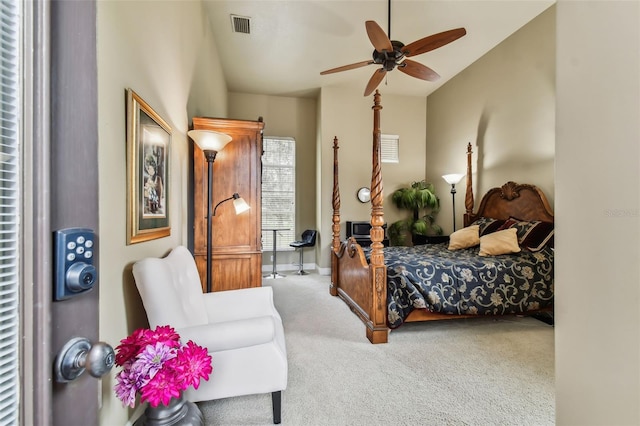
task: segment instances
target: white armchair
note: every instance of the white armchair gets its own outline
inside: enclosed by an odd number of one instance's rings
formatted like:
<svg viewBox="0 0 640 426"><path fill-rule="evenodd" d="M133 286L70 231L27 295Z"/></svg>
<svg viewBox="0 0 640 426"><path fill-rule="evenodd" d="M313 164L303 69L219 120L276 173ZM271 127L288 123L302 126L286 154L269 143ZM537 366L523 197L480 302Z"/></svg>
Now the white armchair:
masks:
<svg viewBox="0 0 640 426"><path fill-rule="evenodd" d="M165 258L149 258L136 262L133 267L133 274L151 327L170 325L179 333L183 342L192 340L197 344L207 348L211 356L214 370L208 381L201 381L199 388L185 391L187 399L194 402L251 394L272 393L273 420L277 425L281 420L281 392L286 388L288 366L282 320L273 303L272 287L260 287L209 293L203 293L195 261L187 248L180 246L173 249Z"/></svg>

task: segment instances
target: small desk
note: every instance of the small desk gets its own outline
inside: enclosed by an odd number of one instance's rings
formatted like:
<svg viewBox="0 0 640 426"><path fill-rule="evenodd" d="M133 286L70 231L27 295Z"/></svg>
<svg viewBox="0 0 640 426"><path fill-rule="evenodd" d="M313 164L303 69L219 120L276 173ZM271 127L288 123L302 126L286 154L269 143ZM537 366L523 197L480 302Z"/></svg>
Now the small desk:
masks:
<svg viewBox="0 0 640 426"><path fill-rule="evenodd" d="M276 269L277 263L276 259L277 253L276 249L277 245L276 243L277 235L277 231L288 231L288 228L278 228L274 229L263 229L263 231L273 231L273 264L272 273L268 275L263 276L263 278L268 279L275 279L285 277L284 275L277 273Z"/></svg>

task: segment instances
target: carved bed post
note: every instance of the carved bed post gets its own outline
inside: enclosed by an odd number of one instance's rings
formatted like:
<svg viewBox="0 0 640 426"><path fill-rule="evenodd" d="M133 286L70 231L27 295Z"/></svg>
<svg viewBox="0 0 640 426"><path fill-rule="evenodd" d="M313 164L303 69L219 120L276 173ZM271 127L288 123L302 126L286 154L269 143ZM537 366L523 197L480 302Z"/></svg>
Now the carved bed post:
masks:
<svg viewBox="0 0 640 426"><path fill-rule="evenodd" d="M333 187L332 204L333 208L332 225L332 241L331 264L331 277L330 294L337 297L337 288L335 284L338 278L338 260L336 256L340 248L340 196L338 180L338 138L334 136L333 145L334 154L333 171Z"/></svg>
<svg viewBox="0 0 640 426"><path fill-rule="evenodd" d="M388 338L388 330L386 322L387 306L387 298L386 267L384 261L383 246L382 242L384 238L383 189L381 170L381 146L380 113L381 108L379 91L375 90L374 99L374 107L373 145L371 187L371 224L370 237L371 241L370 274L372 285L372 314L367 327L367 337L373 343L386 343Z"/></svg>
<svg viewBox="0 0 640 426"><path fill-rule="evenodd" d="M472 221L472 217L474 205L473 189L472 176L472 147L471 143L468 143L467 150L467 162L466 185L465 204L466 212L464 216L464 225L465 227L470 225Z"/></svg>

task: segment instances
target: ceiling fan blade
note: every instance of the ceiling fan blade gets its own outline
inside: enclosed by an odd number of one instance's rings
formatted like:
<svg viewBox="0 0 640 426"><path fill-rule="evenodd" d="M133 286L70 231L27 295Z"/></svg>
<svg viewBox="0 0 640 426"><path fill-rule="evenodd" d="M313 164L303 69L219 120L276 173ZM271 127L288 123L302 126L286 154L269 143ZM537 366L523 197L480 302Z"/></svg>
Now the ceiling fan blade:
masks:
<svg viewBox="0 0 640 426"><path fill-rule="evenodd" d="M429 81L435 81L439 79L440 75L436 72L430 68L418 62L407 59L405 59L403 63L397 66L400 71L410 76L424 80Z"/></svg>
<svg viewBox="0 0 640 426"><path fill-rule="evenodd" d="M384 68L381 68L376 70L370 79L365 89L364 96L369 96L377 87L384 78L387 72Z"/></svg>
<svg viewBox="0 0 640 426"><path fill-rule="evenodd" d="M462 28L455 29L446 31L426 37L411 43L401 48L406 57L410 57L434 50L458 39L466 34L466 30Z"/></svg>
<svg viewBox="0 0 640 426"><path fill-rule="evenodd" d="M370 40L375 49L379 52L385 51L389 52L393 52L393 47L391 42L386 34L378 24L374 21L366 21L365 24L367 33Z"/></svg>
<svg viewBox="0 0 640 426"><path fill-rule="evenodd" d="M368 61L364 61L347 65L327 70L321 72L320 74L323 75L354 69L375 63L371 60L366 60Z"/></svg>

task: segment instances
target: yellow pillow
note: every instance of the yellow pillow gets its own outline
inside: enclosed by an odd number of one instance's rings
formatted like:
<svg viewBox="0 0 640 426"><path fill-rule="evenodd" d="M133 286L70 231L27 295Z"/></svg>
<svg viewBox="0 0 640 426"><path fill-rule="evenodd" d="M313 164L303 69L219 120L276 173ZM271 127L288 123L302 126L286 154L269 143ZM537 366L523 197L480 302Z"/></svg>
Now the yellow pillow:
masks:
<svg viewBox="0 0 640 426"><path fill-rule="evenodd" d="M479 225L472 225L454 232L450 235L450 239L448 249L451 250L455 250L472 247L477 245L480 243L479 230Z"/></svg>
<svg viewBox="0 0 640 426"><path fill-rule="evenodd" d="M480 247L479 256L489 256L513 253L521 252L518 242L517 230L514 228L510 228L500 231L499 231L485 235L480 238Z"/></svg>

